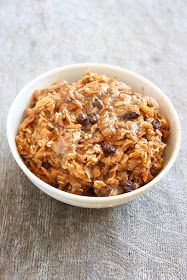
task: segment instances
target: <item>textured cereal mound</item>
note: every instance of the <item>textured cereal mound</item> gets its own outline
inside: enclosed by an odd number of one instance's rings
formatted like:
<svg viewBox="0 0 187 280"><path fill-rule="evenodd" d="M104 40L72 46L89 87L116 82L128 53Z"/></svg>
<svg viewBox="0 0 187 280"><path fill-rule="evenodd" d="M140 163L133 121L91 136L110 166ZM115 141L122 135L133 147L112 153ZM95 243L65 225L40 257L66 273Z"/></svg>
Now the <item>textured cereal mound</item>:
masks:
<svg viewBox="0 0 187 280"><path fill-rule="evenodd" d="M112 196L135 190L153 179L163 167L164 161L162 157L169 134L169 124L165 117L159 113L159 106L154 99L133 91L129 86L112 78L87 71L78 82L69 84L65 81L56 82L47 88L36 90L33 94L30 108L25 109L25 115L16 138L17 148L28 168L38 177L49 184L64 191L75 194L91 196Z"/></svg>

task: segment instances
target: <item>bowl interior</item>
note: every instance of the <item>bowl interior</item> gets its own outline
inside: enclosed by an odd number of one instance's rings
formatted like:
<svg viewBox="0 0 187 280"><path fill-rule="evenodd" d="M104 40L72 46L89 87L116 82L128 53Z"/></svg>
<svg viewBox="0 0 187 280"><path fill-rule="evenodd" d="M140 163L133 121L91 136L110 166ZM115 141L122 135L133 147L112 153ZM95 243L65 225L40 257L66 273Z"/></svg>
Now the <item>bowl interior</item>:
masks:
<svg viewBox="0 0 187 280"><path fill-rule="evenodd" d="M33 91L39 88L43 88L48 86L52 83L59 80L76 81L81 77L86 69L90 68L92 72L96 72L99 74L104 74L112 77L116 77L118 80L122 81L131 86L133 90L137 91L145 95L150 96L155 98L159 104L161 113L165 115L168 119L170 123L171 129L171 135L168 142L168 145L165 151L165 165L161 173L164 171L169 163L172 164L171 161L174 160L178 151L180 139L180 126L179 121L177 115L173 106L167 97L161 90L149 81L141 76L135 73L125 70L121 68L107 65L95 64L79 64L55 69L40 76L31 82L19 92L10 109L8 118L7 127L7 133L10 147L14 156L16 160L20 158L16 148L15 139L21 119L23 118L23 112L25 108L29 105ZM146 184L145 186L140 189L145 188Z"/></svg>

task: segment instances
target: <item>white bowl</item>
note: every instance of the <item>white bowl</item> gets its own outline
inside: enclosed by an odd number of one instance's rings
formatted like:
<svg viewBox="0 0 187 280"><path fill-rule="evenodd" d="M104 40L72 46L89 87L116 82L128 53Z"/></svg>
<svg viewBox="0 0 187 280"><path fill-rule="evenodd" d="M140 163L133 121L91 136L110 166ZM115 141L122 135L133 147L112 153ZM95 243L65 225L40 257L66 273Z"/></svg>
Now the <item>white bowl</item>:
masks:
<svg viewBox="0 0 187 280"><path fill-rule="evenodd" d="M126 203L135 199L152 188L156 184L160 181L163 176L167 173L175 161L180 145L181 132L179 119L173 106L167 96L155 85L143 77L133 72L117 67L109 65L90 63L92 64L78 64L57 68L41 75L25 86L19 93L15 99L9 111L7 123L7 135L10 148L17 163L29 179L40 189L50 196L65 203L81 207L94 208L101 208L110 207ZM48 86L54 82L63 79L70 81L77 81L88 67L91 71L110 76L114 76L131 86L135 91L142 92L146 95L154 97L158 102L160 106L160 110L169 120L171 127L171 135L169 139L165 154L165 165L161 171L152 181L140 188L131 192L111 197L89 197L72 194L59 190L42 181L31 172L24 163L19 154L16 147L15 139L18 129L19 124L22 119L24 109L28 106L32 95L33 91L39 88L43 88Z"/></svg>

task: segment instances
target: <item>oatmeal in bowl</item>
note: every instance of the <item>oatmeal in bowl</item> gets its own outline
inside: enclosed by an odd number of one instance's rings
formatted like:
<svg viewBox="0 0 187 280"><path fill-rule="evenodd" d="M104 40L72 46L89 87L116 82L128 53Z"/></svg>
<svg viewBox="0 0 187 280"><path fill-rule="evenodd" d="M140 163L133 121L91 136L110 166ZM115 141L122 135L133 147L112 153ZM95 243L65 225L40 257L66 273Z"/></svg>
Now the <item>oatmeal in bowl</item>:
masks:
<svg viewBox="0 0 187 280"><path fill-rule="evenodd" d="M57 189L73 194L84 196L106 197L119 195L131 192L143 186L155 178L164 165L164 152L167 146L167 141L170 136L170 125L165 115L161 113L156 99L133 90L128 83L122 82L113 76L103 75L87 70L80 80L68 83L65 79L58 81L45 88L35 90L29 107L25 109L25 114L16 136L16 143L17 149L27 167L38 177L43 181Z"/></svg>

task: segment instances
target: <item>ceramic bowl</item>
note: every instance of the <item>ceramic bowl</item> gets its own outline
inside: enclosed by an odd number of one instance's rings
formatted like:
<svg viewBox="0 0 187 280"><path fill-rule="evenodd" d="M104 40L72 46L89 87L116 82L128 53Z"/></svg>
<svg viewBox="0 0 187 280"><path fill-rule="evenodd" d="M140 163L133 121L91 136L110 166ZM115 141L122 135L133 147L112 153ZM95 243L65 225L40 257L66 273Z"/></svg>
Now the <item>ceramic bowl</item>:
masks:
<svg viewBox="0 0 187 280"><path fill-rule="evenodd" d="M145 78L135 73L119 67L108 65L91 63L89 64L78 64L60 67L43 74L38 77L26 85L17 95L9 111L7 123L7 135L10 148L14 158L27 177L41 190L50 196L62 202L76 206L90 208L102 208L115 206L126 203L133 200L142 195L156 185L169 170L173 164L179 151L181 132L179 119L173 105L161 89ZM24 110L29 104L33 91L39 88L47 87L52 83L59 80L64 79L70 82L78 80L88 68L99 74L106 74L104 75L115 77L131 86L133 90L155 98L160 106L160 110L169 120L171 127L171 135L164 155L165 159L165 165L158 175L151 181L142 187L131 192L111 197L87 197L68 193L55 188L42 181L31 172L24 163L17 150L15 140L19 125L22 119Z"/></svg>

